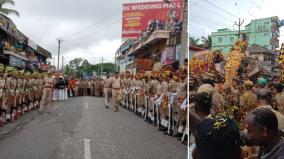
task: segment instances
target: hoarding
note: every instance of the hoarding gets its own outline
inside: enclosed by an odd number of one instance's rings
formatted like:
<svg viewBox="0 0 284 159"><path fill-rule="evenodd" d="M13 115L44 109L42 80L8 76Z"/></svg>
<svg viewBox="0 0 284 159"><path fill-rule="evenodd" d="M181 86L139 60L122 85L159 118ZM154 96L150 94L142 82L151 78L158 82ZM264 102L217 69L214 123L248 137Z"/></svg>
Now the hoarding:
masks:
<svg viewBox="0 0 284 159"><path fill-rule="evenodd" d="M166 3L162 0L160 1L155 2L133 3L129 3L123 4L122 30L122 37L123 39L127 39L136 38L140 36L143 30L146 30L149 24L155 20L157 26L160 27L166 27L173 26L176 24L181 22L183 18L183 0L173 0L169 3Z"/></svg>
<svg viewBox="0 0 284 159"><path fill-rule="evenodd" d="M165 65L169 65L174 63L175 61L176 48L174 47L166 47L162 54L161 60L164 66Z"/></svg>

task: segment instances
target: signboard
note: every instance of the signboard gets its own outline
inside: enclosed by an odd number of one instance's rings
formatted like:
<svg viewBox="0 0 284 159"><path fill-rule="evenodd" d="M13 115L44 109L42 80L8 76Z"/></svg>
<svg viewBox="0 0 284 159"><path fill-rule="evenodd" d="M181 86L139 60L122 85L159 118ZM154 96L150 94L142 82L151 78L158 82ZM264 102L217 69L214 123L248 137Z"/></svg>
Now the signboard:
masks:
<svg viewBox="0 0 284 159"><path fill-rule="evenodd" d="M25 68L26 66L26 62L23 60L19 58L12 55L10 55L9 61L9 65L13 66L14 67Z"/></svg>
<svg viewBox="0 0 284 159"><path fill-rule="evenodd" d="M151 59L137 59L135 60L136 66L136 70L143 70L145 71L152 70L153 60Z"/></svg>
<svg viewBox="0 0 284 159"><path fill-rule="evenodd" d="M166 3L162 0L160 1L155 2L133 3L129 3L123 4L122 30L122 38L124 39L133 38L137 38L141 35L142 31L147 29L148 25L155 20L158 27L159 25L163 26L173 25L182 21L183 17L182 15L183 11L183 0L173 0L169 2L171 3Z"/></svg>
<svg viewBox="0 0 284 159"><path fill-rule="evenodd" d="M162 58L161 60L164 66L165 65L169 65L174 63L175 61L175 55L176 51L175 47L166 47L162 54Z"/></svg>
<svg viewBox="0 0 284 159"><path fill-rule="evenodd" d="M52 67L48 64L40 64L39 67L41 70L46 71L50 70L51 68Z"/></svg>

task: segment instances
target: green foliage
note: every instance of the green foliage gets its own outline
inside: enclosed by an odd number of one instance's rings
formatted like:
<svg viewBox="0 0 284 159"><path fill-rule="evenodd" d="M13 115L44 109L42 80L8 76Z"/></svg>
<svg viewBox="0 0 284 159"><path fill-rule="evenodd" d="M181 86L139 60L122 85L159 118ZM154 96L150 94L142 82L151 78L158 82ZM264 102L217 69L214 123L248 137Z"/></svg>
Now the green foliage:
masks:
<svg viewBox="0 0 284 159"><path fill-rule="evenodd" d="M6 15L14 14L19 17L20 13L19 15L19 12L13 9L3 8L3 6L9 4L14 6L15 4L13 0L0 0L0 13L2 13Z"/></svg>
<svg viewBox="0 0 284 159"><path fill-rule="evenodd" d="M77 77L82 77L84 73L85 74L89 74L89 75L95 72L98 74L100 74L101 71L104 72L108 73L106 74L113 73L115 70L115 65L112 63L106 63L93 65L88 62L88 60L80 58L76 58L72 60L64 67L64 73L67 75L71 75Z"/></svg>

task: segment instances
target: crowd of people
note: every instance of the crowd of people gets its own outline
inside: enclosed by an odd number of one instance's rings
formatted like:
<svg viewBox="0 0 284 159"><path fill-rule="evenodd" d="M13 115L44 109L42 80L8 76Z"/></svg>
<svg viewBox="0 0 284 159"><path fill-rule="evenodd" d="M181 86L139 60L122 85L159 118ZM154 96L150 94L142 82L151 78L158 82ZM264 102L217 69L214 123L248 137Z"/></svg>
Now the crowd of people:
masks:
<svg viewBox="0 0 284 159"><path fill-rule="evenodd" d="M113 78L109 76L103 80L105 103L105 107L109 109L110 103L110 94L113 98L115 112L119 112L119 105L141 117L147 122L156 126L159 131L163 131L165 134L176 137L181 140L185 144L187 144L187 108L188 110L187 103L187 67L184 67L176 71L169 66L158 72L154 71L140 71L133 75L132 75L127 71L123 74L116 73Z"/></svg>
<svg viewBox="0 0 284 159"><path fill-rule="evenodd" d="M87 79L78 78L78 79L72 77L64 76L63 76L59 74L55 74L54 76L55 82L53 94L53 100L57 100L61 101L66 100L71 97L82 96L91 96L102 97L103 95L103 78L96 77L92 79L87 80Z"/></svg>
<svg viewBox="0 0 284 159"><path fill-rule="evenodd" d="M190 153L190 158L197 159L280 159L284 158L284 142L283 138L284 124L284 84L279 81L270 81L264 78L258 78L253 81L246 79L242 80L238 79L234 79L231 85L227 83L220 77L206 72L203 76L196 76L190 73L189 80L189 109Z"/></svg>

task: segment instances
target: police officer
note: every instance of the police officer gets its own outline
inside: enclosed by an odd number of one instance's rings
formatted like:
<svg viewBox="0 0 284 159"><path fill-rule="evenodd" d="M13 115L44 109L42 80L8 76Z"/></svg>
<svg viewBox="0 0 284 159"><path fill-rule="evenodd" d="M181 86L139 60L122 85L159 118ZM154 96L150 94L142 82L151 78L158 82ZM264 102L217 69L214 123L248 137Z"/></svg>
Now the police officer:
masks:
<svg viewBox="0 0 284 159"><path fill-rule="evenodd" d="M121 98L121 81L119 77L119 73L117 71L114 75L114 76L111 80L112 93L114 104L114 108L115 108L114 112L118 112L119 110L119 106Z"/></svg>
<svg viewBox="0 0 284 159"><path fill-rule="evenodd" d="M42 113L43 107L47 104L48 109L48 113L50 113L52 109L53 92L55 82L53 77L52 76L52 71L49 70L47 75L44 79L44 87L42 97L40 104L40 111L38 112Z"/></svg>
<svg viewBox="0 0 284 159"><path fill-rule="evenodd" d="M105 102L105 106L108 110L109 106L110 99L111 87L111 82L110 75L106 75L108 76L103 80L104 94Z"/></svg>

